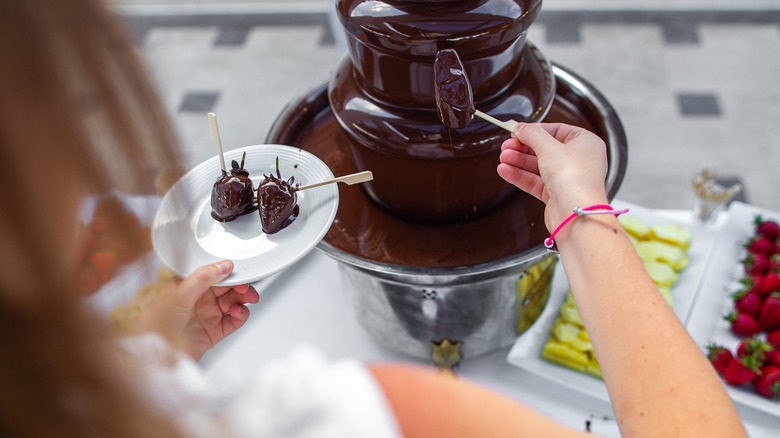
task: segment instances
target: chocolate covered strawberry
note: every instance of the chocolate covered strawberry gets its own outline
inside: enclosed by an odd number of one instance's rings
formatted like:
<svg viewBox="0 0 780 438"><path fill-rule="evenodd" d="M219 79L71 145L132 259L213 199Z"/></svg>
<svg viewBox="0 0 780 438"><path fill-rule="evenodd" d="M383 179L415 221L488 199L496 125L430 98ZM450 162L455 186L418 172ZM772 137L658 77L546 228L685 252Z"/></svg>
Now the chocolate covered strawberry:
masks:
<svg viewBox="0 0 780 438"><path fill-rule="evenodd" d="M279 161L277 156L276 163L276 175L264 175L264 179L258 187L257 192L258 202L262 228L266 234L273 234L290 225L297 217L299 213L299 207L297 204L297 187L294 186L294 176L287 180L283 180L279 168Z"/></svg>
<svg viewBox="0 0 780 438"><path fill-rule="evenodd" d="M234 220L240 216L254 211L257 207L255 201L253 184L249 176L249 172L244 169L244 165L246 154L244 151L240 165L233 159L231 168L229 175L224 169L221 176L213 185L211 195L211 206L212 210L211 215L215 220L222 222L228 222Z"/></svg>
<svg viewBox="0 0 780 438"><path fill-rule="evenodd" d="M474 116L474 101L472 89L464 67L457 52L453 49L442 49L437 52L434 64L434 94L439 118L445 126L454 129L464 128L469 124Z"/></svg>

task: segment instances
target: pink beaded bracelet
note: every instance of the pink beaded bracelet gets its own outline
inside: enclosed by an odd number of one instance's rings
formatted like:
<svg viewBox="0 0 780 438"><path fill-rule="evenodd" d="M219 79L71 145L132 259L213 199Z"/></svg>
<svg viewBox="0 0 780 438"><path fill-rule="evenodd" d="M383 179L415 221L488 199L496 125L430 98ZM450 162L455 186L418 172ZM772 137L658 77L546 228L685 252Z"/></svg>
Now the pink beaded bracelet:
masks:
<svg viewBox="0 0 780 438"><path fill-rule="evenodd" d="M565 219L556 227L548 238L544 242L545 247L552 252L558 252L554 241L554 238L563 227L575 218L586 215L611 214L618 216L629 211L629 209L625 208L620 210L616 210L611 206L607 204L596 204L591 206L583 208L579 207L575 207L572 214Z"/></svg>

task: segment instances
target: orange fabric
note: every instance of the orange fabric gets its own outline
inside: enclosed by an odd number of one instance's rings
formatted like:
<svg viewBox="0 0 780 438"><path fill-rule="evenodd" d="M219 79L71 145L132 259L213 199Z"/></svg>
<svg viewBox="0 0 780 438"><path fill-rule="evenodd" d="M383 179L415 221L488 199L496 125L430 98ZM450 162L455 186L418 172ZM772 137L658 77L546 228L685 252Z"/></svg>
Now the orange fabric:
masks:
<svg viewBox="0 0 780 438"><path fill-rule="evenodd" d="M476 437L559 436L578 433L561 426L509 398L476 385L456 376L419 367L392 365L376 365L369 368L383 390L402 432L405 437Z"/></svg>

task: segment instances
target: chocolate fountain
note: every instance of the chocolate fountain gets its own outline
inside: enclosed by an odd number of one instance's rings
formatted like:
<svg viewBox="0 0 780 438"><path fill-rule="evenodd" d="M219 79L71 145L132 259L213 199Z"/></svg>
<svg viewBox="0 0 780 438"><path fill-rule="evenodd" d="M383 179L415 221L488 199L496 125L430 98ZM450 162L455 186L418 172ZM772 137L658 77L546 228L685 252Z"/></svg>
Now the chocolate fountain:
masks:
<svg viewBox="0 0 780 438"><path fill-rule="evenodd" d="M452 366L462 357L479 355L508 345L537 319L547 301L556 258L542 246L548 234L543 221L543 203L504 182L496 173L500 145L510 133L479 119L450 129L438 118L434 66L439 51L456 51L470 82L474 107L500 120L562 122L582 126L600 135L608 145L609 167L606 185L610 198L618 191L626 167L627 149L623 127L611 106L597 90L573 72L552 64L526 38L526 32L541 10L541 0L337 0L336 9L347 36L349 52L336 68L330 80L290 104L275 121L266 142L294 145L310 151L325 161L336 175L371 169L375 179L359 188L339 187L339 208L334 224L318 247L338 262L347 295L362 326L384 345L417 357L433 358L443 366Z"/></svg>

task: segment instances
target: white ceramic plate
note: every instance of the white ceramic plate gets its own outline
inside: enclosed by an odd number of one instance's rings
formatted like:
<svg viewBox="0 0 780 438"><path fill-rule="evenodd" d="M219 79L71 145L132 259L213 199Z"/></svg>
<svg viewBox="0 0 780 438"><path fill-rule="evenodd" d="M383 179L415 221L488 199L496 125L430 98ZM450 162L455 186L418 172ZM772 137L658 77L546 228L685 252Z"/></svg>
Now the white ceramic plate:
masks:
<svg viewBox="0 0 780 438"><path fill-rule="evenodd" d="M780 220L780 212L773 212L739 202L734 202L730 205L728 218L720 234L705 272L699 294L687 325L688 330L696 342L705 350L706 345L711 342L720 343L735 352L740 339L730 331L730 324L721 317L733 309L733 302L729 295L741 287L738 281L743 275L741 260L745 257L746 253L742 245L753 235L753 218L760 213L765 219ZM780 402L768 400L758 395L749 387L734 387L726 385L728 391L734 402L780 417Z"/></svg>
<svg viewBox="0 0 780 438"><path fill-rule="evenodd" d="M549 335L550 330L569 289L568 281L559 262L554 275L549 301L539 318L529 330L520 336L511 349L507 359L509 363L554 382L605 401L610 401L604 381L594 377L550 362L541 358L541 350ZM639 218L650 224L676 224L691 230L694 235L688 253L690 264L681 274L677 282L671 289L676 301L673 310L681 321L685 321L693 304L711 249L715 241L714 232L700 227L695 228L674 219L659 215L646 208L625 202L616 201L611 204L617 209L627 207L631 210L628 214Z"/></svg>
<svg viewBox="0 0 780 438"><path fill-rule="evenodd" d="M193 169L181 178L163 198L152 225L152 241L155 250L164 265L180 276L187 276L200 266L224 259L232 260L235 266L232 274L219 285L234 285L254 282L271 275L295 263L317 245L328 231L335 217L338 205L338 190L335 183L298 192L299 217L290 225L271 236L263 233L258 212L248 214L226 223L218 222L211 217L210 194L214 183L221 174L219 158L215 156ZM263 174L275 173L275 161L278 156L281 174L284 179L294 176L295 182L303 185L333 178L333 174L326 164L309 152L289 146L268 144L244 147L225 152L225 161L229 168L231 160L241 161L242 152L247 152L245 166L256 187L263 178Z"/></svg>

